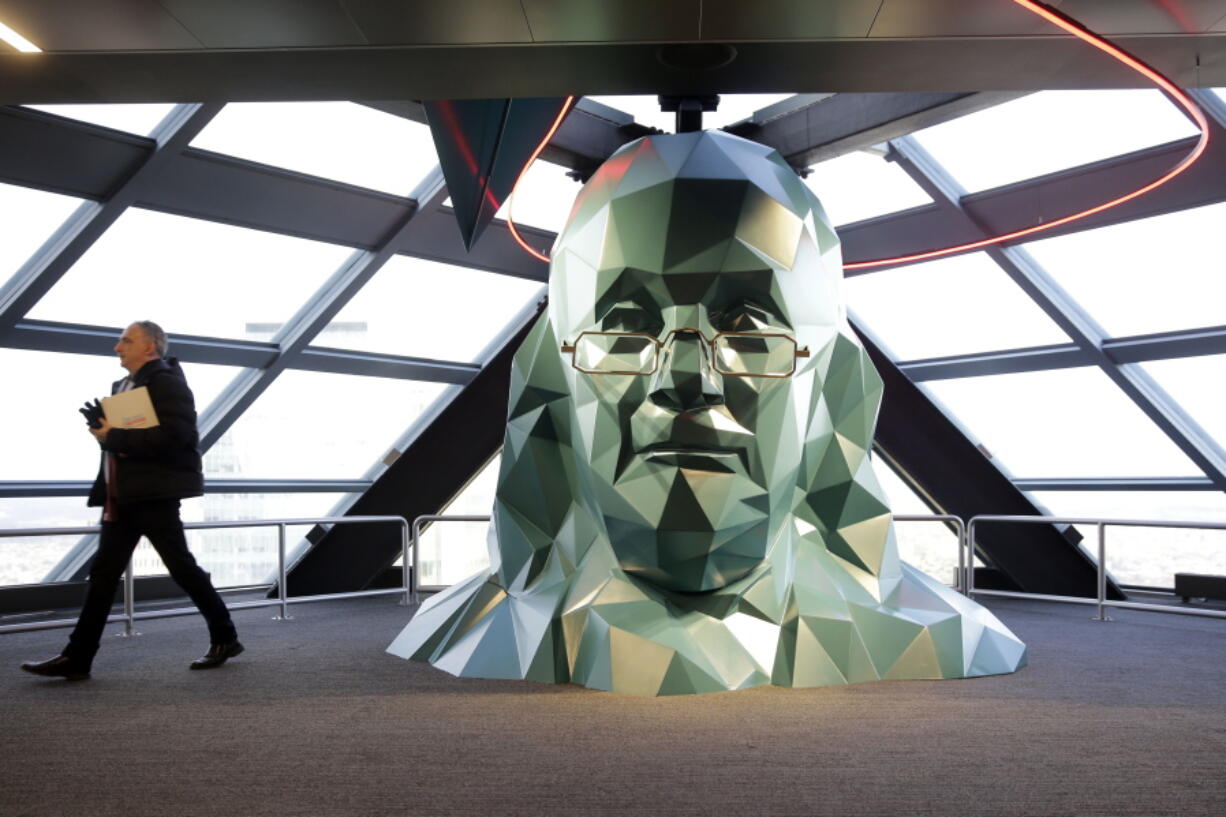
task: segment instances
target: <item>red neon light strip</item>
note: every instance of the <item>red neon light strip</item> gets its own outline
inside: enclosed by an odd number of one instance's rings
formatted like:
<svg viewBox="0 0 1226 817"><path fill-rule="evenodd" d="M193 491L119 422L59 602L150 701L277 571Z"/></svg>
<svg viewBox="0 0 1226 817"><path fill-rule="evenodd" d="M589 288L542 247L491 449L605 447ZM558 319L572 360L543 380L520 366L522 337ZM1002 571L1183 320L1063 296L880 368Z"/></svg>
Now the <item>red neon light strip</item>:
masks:
<svg viewBox="0 0 1226 817"><path fill-rule="evenodd" d="M549 257L528 244L519 233L513 219L513 207L515 193L526 172L546 146L562 123L570 109L575 98L572 94L566 98L560 111L549 130L527 161L517 178L507 202L507 223L514 239L524 250L541 261L548 263Z"/></svg>
<svg viewBox="0 0 1226 817"><path fill-rule="evenodd" d="M1011 0L1082 40L1099 49L1143 75L1160 87L1195 121L1201 132L1199 140L1190 152L1164 175L1148 184L1129 193L1098 205L1042 224L976 241L935 250L896 257L845 264L844 270L870 268L929 259L967 251L1028 236L1088 217L1137 198L1168 182L1185 171L1202 155L1209 141L1209 127L1206 117L1196 103L1171 81L1157 71L1093 32L1071 18L1043 4L1029 0Z"/></svg>

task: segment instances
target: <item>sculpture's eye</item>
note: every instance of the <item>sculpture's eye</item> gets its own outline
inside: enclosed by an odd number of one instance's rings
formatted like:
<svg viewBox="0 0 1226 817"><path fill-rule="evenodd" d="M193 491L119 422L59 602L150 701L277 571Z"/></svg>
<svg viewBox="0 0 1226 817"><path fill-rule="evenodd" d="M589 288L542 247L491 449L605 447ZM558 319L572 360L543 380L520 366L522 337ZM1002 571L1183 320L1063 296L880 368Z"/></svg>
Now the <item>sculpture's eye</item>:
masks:
<svg viewBox="0 0 1226 817"><path fill-rule="evenodd" d="M600 321L600 326L604 331L639 333L654 335L658 334L664 327L659 317L633 302L621 302L612 306Z"/></svg>
<svg viewBox="0 0 1226 817"><path fill-rule="evenodd" d="M734 306L715 319L721 330L727 332L759 332L779 329L783 324L768 310L754 303L746 301Z"/></svg>

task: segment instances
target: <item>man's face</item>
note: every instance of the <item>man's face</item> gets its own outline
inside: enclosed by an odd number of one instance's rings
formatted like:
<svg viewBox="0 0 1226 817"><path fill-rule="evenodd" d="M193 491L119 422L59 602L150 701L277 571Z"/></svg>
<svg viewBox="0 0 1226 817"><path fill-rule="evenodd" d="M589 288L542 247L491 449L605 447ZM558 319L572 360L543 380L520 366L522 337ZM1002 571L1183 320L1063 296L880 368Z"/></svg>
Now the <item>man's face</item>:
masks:
<svg viewBox="0 0 1226 817"><path fill-rule="evenodd" d="M134 374L147 362L156 357L155 345L142 328L137 324L132 324L126 328L113 349L118 356L122 367Z"/></svg>

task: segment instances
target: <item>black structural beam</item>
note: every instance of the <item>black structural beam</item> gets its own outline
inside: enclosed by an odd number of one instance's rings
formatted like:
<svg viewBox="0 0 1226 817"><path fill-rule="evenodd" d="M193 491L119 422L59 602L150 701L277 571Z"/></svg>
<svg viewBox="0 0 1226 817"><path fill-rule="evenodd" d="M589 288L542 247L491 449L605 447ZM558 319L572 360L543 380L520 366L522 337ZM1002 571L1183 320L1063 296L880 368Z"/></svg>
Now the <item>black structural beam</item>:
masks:
<svg viewBox="0 0 1226 817"><path fill-rule="evenodd" d="M1145 79L1070 36L863 36L798 36L786 17L771 38L749 39L733 25L714 41L734 46L737 58L726 66L703 71L665 65L657 59L660 41L693 42L700 32L695 24L669 36L659 29L660 15L653 15L651 29L634 31L625 42L593 42L589 28L562 34L552 42L482 40L483 26L468 26L462 31L468 42L442 41L400 45L228 49L208 50L78 51L40 54L0 53L0 100L10 103L173 102L186 98L214 102L280 100L505 98L605 94L773 93L785 88L800 93L977 90L1035 90L1039 88L1144 87ZM1218 32L1115 34L1115 41L1183 86L1226 86L1226 34ZM752 14L787 13L788 4L757 4ZM705 7L707 19L716 11Z"/></svg>
<svg viewBox="0 0 1226 817"><path fill-rule="evenodd" d="M138 207L365 249L375 248L415 207L412 200L188 147L167 159L158 174L141 187ZM0 180L90 199L105 198L154 152L156 142L22 108L0 108ZM1184 140L964 197L960 204L983 229L1004 230L1031 224L1095 204L1155 179L1186 153L1193 140ZM934 203L838 228L846 262L910 253L971 240L983 234ZM1190 172L1138 199L1046 235L1121 222L1226 200L1226 131L1215 123L1208 151ZM427 258L455 258L452 244L460 246L457 227L436 221L441 205L422 202L424 219L395 243L395 251ZM580 123L595 134L573 148L594 159L630 138L619 122L590 113ZM522 252L504 254L483 247L484 238L464 264L495 271L513 257L509 273L540 279L537 262ZM860 126L852 121L845 131L830 131L824 137L850 145ZM525 232L548 244L549 234L527 228ZM905 99L897 99L899 116L906 109ZM788 115L803 116L803 107Z"/></svg>
<svg viewBox="0 0 1226 817"><path fill-rule="evenodd" d="M460 384L466 383L480 368L479 364L454 361L441 361L382 353L356 351L308 345L300 354L289 360L285 368L314 371ZM0 331L0 347L104 356L113 356L113 346L122 329L34 320L23 320L7 331ZM185 362L233 366L254 369L266 369L277 360L279 349L276 343L178 334L170 334L171 354Z"/></svg>
<svg viewBox="0 0 1226 817"><path fill-rule="evenodd" d="M503 441L507 411L512 359L534 322L539 311L526 320L474 378L440 411L436 418L417 435L394 462L376 478L373 485L346 511L346 515L397 515L411 521L421 515L437 513L498 450ZM288 585L291 595L306 595L367 589L400 555L399 538L373 536L369 530L341 525L326 531L316 528L306 537L314 544L291 569Z"/></svg>
<svg viewBox="0 0 1226 817"><path fill-rule="evenodd" d="M204 493L209 494L291 493L317 492L330 493L349 493L363 491L371 485L371 480L283 479L278 480L256 479L220 479L210 478L205 480ZM59 480L32 480L28 481L0 481L0 498L27 498L57 496L88 496L93 481Z"/></svg>
<svg viewBox="0 0 1226 817"><path fill-rule="evenodd" d="M828 95L802 95L800 105L787 99L745 120L726 127L729 132L775 148L792 167L803 168L826 159L888 141L906 134L1017 98L1023 93L847 93Z"/></svg>
<svg viewBox="0 0 1226 817"><path fill-rule="evenodd" d="M966 520L978 514L1044 515L924 393L888 358L869 336L853 325L884 382L884 393L874 443L875 448L937 513L954 514ZM1008 587L1032 593L1092 597L1097 593L1097 567L1078 546L1075 531L1063 532L1054 526L992 524L977 531L979 552L1006 580ZM1109 581L1108 598L1124 599L1114 581Z"/></svg>
<svg viewBox="0 0 1226 817"><path fill-rule="evenodd" d="M1097 358L1077 344L1067 343L898 362L899 367L914 381L949 379L997 374L1026 372L1097 365ZM1226 327L1219 326L1174 331L1137 336L1107 338L1102 341L1102 351L1113 363L1120 364L1209 355L1226 354Z"/></svg>
<svg viewBox="0 0 1226 817"><path fill-rule="evenodd" d="M1100 204L1156 180L1187 154L1197 140L1193 137L985 191L965 195L958 202L970 219L951 219L947 210L937 203L839 227L846 263L911 254L962 243L1050 221ZM1076 222L1043 232L1036 240L1168 213L1178 210L1226 201L1226 132L1222 127L1212 123L1210 146L1190 171L1145 195ZM871 269L848 271L848 275L871 274Z"/></svg>

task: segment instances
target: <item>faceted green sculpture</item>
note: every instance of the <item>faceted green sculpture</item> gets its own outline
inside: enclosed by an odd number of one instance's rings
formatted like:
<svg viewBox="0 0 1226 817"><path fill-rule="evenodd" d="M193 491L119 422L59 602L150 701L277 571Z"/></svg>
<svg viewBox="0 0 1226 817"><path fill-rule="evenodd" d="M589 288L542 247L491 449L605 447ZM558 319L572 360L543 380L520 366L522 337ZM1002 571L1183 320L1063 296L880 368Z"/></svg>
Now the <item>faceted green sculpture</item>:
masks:
<svg viewBox="0 0 1226 817"><path fill-rule="evenodd" d="M553 249L549 307L516 355L501 470L489 541L491 568L428 599L388 651L425 661L456 675L576 683L599 689L646 695L697 693L762 685L815 686L883 679L950 678L1012 672L1025 663L1026 647L985 609L899 561L889 509L868 455L882 389L880 378L847 325L840 295L840 244L816 198L773 150L717 131L646 137L621 148L588 181Z"/></svg>

